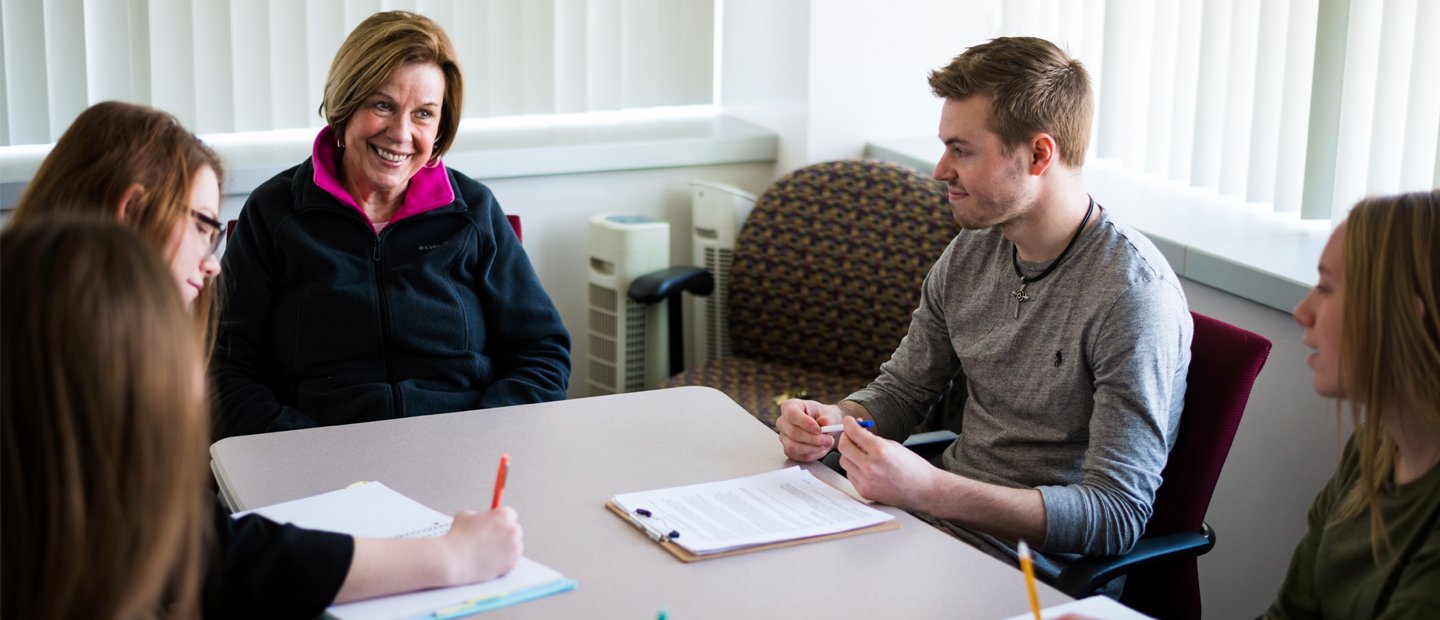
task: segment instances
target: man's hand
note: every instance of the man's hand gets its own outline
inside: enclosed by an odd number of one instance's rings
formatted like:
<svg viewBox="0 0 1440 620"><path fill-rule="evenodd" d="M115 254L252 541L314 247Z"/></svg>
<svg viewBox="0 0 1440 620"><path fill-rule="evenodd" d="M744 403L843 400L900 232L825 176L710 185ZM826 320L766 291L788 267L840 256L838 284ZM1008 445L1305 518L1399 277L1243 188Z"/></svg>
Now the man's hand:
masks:
<svg viewBox="0 0 1440 620"><path fill-rule="evenodd" d="M812 462L824 457L835 446L835 437L820 432L820 426L839 423L842 417L841 409L834 405L825 405L815 401L805 401L797 399L789 399L780 404L780 415L776 423L776 429L785 455L790 459L801 462Z"/></svg>
<svg viewBox="0 0 1440 620"><path fill-rule="evenodd" d="M846 471L847 477L861 496L881 503L909 510L929 512L925 504L943 473L924 459L899 443L876 435L859 425L853 417L844 416L845 429L839 440L840 464Z"/></svg>

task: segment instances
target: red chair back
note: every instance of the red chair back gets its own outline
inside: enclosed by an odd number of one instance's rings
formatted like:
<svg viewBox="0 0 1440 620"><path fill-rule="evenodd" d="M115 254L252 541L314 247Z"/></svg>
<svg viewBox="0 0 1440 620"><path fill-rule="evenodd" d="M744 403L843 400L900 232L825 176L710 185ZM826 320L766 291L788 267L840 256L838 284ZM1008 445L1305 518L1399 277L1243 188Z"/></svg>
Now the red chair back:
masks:
<svg viewBox="0 0 1440 620"><path fill-rule="evenodd" d="M523 242L522 230L520 217L519 215L507 214L506 217L516 236L518 241Z"/></svg>
<svg viewBox="0 0 1440 620"><path fill-rule="evenodd" d="M519 215L507 214L506 217L508 222L512 228L518 240L523 243L521 220ZM233 219L226 221L226 239L230 238L233 234L237 221L238 220Z"/></svg>
<svg viewBox="0 0 1440 620"><path fill-rule="evenodd" d="M1169 456L1146 531L1146 537L1184 531L1199 532L1224 463L1230 449L1255 380L1267 360L1272 343L1259 334L1192 312L1194 328L1184 408L1176 442ZM1122 602L1157 618L1200 617L1200 599L1195 557L1167 566L1129 574Z"/></svg>

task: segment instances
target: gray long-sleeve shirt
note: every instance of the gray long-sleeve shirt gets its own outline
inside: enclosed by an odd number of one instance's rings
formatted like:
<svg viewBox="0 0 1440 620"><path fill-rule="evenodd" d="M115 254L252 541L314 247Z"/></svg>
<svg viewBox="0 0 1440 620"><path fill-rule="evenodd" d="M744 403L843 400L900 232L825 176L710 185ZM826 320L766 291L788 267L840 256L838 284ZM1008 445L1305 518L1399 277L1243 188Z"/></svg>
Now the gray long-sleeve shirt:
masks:
<svg viewBox="0 0 1440 620"><path fill-rule="evenodd" d="M871 385L847 398L863 404L875 418L877 433L893 439L903 438L925 415L957 370L962 371L968 390L960 437L942 457L947 470L985 483L1040 490L1046 513L1046 536L1042 550L1052 554L1109 555L1127 552L1143 533L1177 428L1183 403L1193 327L1183 291L1167 262L1149 240L1098 210L1098 219L1051 274L1025 288L1030 300L1019 305L1012 293L1021 283L1012 266L1012 245L996 228L960 232L928 274L907 335ZM1020 263L1028 276L1038 275L1046 265Z"/></svg>

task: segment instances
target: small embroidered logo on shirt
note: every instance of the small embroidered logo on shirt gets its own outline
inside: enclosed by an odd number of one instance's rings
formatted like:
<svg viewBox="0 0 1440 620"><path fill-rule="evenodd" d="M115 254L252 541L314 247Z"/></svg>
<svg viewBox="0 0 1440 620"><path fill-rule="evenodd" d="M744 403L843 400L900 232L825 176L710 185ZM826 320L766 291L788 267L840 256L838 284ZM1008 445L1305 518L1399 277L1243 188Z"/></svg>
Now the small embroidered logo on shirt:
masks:
<svg viewBox="0 0 1440 620"><path fill-rule="evenodd" d="M444 243L436 243L434 244L427 244L418 246L418 250L421 252L427 252L440 247L444 245Z"/></svg>
<svg viewBox="0 0 1440 620"><path fill-rule="evenodd" d="M1058 368L1062 363L1063 358L1062 357L1062 350L1057 350L1054 357L1053 365Z"/></svg>

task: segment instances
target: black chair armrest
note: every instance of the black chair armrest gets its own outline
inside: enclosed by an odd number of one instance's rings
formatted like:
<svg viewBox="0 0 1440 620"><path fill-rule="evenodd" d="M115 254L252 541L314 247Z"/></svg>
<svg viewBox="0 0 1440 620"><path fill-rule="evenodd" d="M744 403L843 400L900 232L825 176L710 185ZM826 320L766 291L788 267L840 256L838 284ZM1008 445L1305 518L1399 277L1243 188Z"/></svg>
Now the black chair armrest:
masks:
<svg viewBox="0 0 1440 620"><path fill-rule="evenodd" d="M679 297L684 291L701 296L708 296L715 290L714 276L704 268L685 266L669 268L649 273L632 280L627 292L629 298L647 305L651 305L668 299L669 372L672 376L681 372L684 366L683 344L684 340L682 307Z"/></svg>
<svg viewBox="0 0 1440 620"><path fill-rule="evenodd" d="M902 442L905 447L928 460L932 460L946 449L957 439L958 435L951 431L945 430L940 430L912 434Z"/></svg>
<svg viewBox="0 0 1440 620"><path fill-rule="evenodd" d="M1214 531L1206 524L1202 524L1202 532L1181 532L1141 539L1129 553L1118 556L1099 556L1082 558L1070 564L1054 579L1054 586L1069 595L1078 598L1091 595L1098 589L1116 578L1146 566L1199 556L1208 552L1214 547L1216 539Z"/></svg>
<svg viewBox="0 0 1440 620"><path fill-rule="evenodd" d="M653 304L686 292L705 297L714 291L714 279L711 273L704 268L685 266L673 267L643 275L632 281L627 292L630 298L645 304Z"/></svg>

